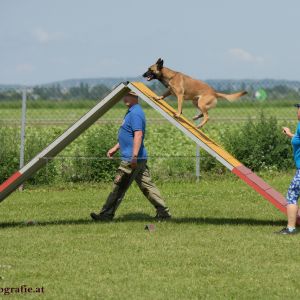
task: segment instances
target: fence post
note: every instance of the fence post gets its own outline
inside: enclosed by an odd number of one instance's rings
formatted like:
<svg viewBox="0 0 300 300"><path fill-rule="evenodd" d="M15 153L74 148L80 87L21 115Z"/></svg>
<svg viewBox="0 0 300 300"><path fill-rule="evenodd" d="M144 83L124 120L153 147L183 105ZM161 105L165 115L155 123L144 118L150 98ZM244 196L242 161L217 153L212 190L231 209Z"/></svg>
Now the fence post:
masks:
<svg viewBox="0 0 300 300"><path fill-rule="evenodd" d="M197 144L196 147L196 176L198 182L200 178L200 148Z"/></svg>
<svg viewBox="0 0 300 300"><path fill-rule="evenodd" d="M20 165L19 163L20 169L24 166L24 162L25 144L25 136L26 118L26 103L27 99L26 88L24 88L22 92L22 107L21 126L21 136L20 147ZM21 191L23 190L23 186L22 184L19 188L20 192Z"/></svg>
<svg viewBox="0 0 300 300"><path fill-rule="evenodd" d="M199 181L200 177L200 146L196 144L196 178L197 182ZM197 108L196 110L196 114L199 114L199 110ZM198 121L195 122L200 124L200 120Z"/></svg>

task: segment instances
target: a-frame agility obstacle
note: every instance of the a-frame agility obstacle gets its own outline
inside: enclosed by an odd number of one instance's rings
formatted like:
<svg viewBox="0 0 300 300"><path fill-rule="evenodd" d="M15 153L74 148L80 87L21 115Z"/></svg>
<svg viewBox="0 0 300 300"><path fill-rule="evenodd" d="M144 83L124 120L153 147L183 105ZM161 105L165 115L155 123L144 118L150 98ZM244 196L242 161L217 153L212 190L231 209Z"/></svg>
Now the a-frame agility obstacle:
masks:
<svg viewBox="0 0 300 300"><path fill-rule="evenodd" d="M163 100L157 101L155 99L156 94L142 83L135 82L123 83L119 85L101 101L62 134L21 169L15 173L0 185L0 202L2 201L19 186L47 163L49 157L53 158L82 133L93 124L112 107L130 90L136 93L141 99L147 103L197 144L215 158L233 173L239 177L257 192L282 212L286 214L286 200L280 193L270 186L254 173L213 141L200 130L191 122L183 116L178 119L174 117L175 110ZM300 224L300 215L298 211L298 216L297 223Z"/></svg>

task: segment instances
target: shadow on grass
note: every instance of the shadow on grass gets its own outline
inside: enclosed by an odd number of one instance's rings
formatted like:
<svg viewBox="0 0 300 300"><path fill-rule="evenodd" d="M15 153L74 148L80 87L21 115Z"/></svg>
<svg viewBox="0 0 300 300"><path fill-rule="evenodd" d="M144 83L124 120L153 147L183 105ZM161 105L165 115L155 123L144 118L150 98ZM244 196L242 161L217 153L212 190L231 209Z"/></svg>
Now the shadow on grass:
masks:
<svg viewBox="0 0 300 300"><path fill-rule="evenodd" d="M219 226L226 225L239 226L237 225L260 226L281 226L286 224L286 221L282 220L260 220L248 218L230 218L206 217L208 218L200 217L173 217L172 219L167 221L167 223L180 224L204 224L215 225ZM95 223L95 221L88 219L64 219L66 220L39 221L35 224L30 225L25 222L0 222L0 228L26 227L39 226L67 225L90 225ZM116 218L112 223L135 222L156 222L152 216L146 214L140 213L131 213ZM98 222L98 224L103 224L103 222Z"/></svg>
<svg viewBox="0 0 300 300"><path fill-rule="evenodd" d="M208 218L202 217L172 217L172 219L168 220L167 223L184 224L199 224L222 225L238 225L261 226L276 226L285 225L287 221L281 220L260 220L248 218L230 218L206 217ZM136 221L138 222L143 221L154 221L153 217L145 214L127 214L115 220L121 222L129 222Z"/></svg>

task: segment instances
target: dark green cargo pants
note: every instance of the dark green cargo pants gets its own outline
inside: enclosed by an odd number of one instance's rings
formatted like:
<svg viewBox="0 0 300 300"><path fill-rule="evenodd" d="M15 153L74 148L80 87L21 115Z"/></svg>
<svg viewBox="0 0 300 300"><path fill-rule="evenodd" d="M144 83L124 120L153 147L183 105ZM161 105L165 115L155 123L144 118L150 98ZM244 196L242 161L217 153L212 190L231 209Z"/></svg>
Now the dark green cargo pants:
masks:
<svg viewBox="0 0 300 300"><path fill-rule="evenodd" d="M134 169L131 168L131 163L126 161L122 161L117 171L114 181L113 190L109 195L100 213L100 215L111 217L114 216L117 209L124 197L127 190L133 181L135 180L140 189L146 197L155 208L157 212L158 216L170 216L169 210L161 196L159 190L152 181L146 159L138 162L137 167Z"/></svg>

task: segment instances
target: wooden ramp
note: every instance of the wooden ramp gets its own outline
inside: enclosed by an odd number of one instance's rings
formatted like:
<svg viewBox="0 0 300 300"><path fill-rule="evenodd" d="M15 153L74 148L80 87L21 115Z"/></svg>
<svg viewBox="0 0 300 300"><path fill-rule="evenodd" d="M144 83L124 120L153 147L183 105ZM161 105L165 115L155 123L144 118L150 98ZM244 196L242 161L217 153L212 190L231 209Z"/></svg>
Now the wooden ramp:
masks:
<svg viewBox="0 0 300 300"><path fill-rule="evenodd" d="M163 100L157 101L153 98L157 95L142 83L138 82L122 83L118 86L107 96L68 129L35 157L30 161L20 170L16 172L4 182L0 186L0 202L2 201L19 186L47 163L47 158L56 156L61 151L95 122L110 109L130 90L134 91L138 96L166 118L171 123L183 132L187 136L221 163L233 173L240 178L282 212L286 214L286 200L283 196L235 158L217 144L194 125L193 123L183 116L179 118L174 118L175 110ZM300 216L298 211L298 224L300 224Z"/></svg>
<svg viewBox="0 0 300 300"><path fill-rule="evenodd" d="M232 172L240 178L272 204L281 211L286 214L286 207L287 203L285 198L277 191L269 185L263 180L217 144L194 125L193 123L183 116L179 118L175 118L174 115L176 112L174 108L169 105L163 100L155 101L155 93L142 83L137 82L133 82L127 85L132 90L141 98L160 113L168 120L194 141L202 148L214 157ZM298 211L298 216L297 223L300 224L300 215Z"/></svg>

